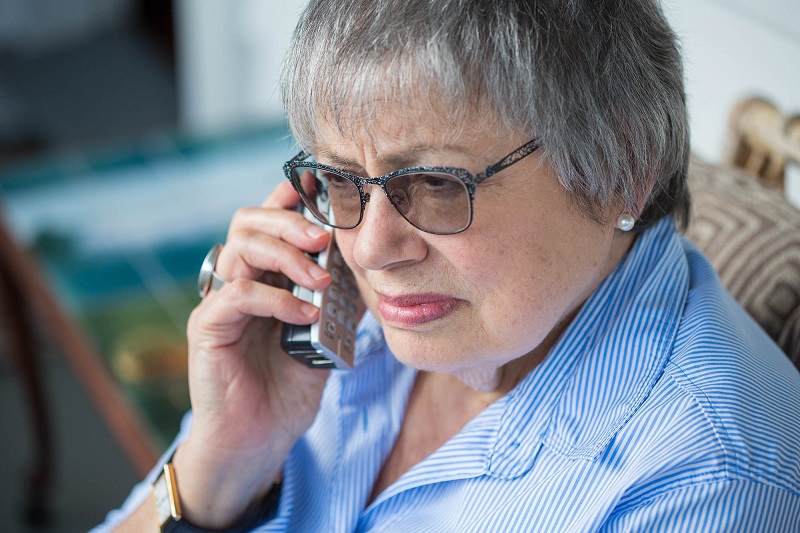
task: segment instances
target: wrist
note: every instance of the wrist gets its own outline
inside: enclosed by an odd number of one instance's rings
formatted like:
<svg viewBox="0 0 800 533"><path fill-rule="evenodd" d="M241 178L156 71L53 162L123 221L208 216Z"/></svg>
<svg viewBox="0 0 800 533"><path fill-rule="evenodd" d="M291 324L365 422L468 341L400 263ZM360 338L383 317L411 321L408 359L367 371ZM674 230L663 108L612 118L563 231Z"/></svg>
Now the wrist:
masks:
<svg viewBox="0 0 800 533"><path fill-rule="evenodd" d="M274 484L284 457L278 462L271 462L263 456L248 460L241 458L234 460L196 450L187 442L176 450L172 463L180 495L183 518L193 525L210 529L224 529L232 526L256 504L262 502Z"/></svg>

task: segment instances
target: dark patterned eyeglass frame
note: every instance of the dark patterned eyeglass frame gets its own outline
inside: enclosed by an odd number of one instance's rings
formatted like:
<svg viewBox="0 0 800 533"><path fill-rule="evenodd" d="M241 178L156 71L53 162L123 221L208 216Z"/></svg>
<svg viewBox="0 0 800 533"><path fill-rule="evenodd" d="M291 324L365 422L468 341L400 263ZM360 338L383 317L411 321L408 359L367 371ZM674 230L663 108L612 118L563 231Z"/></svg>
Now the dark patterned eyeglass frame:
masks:
<svg viewBox="0 0 800 533"><path fill-rule="evenodd" d="M365 178L336 168L310 161L304 161L310 156L303 151L299 152L294 158L284 164L283 168L286 178L290 181L305 203L309 202L301 186L294 177L294 169L298 167L310 168L335 174L352 182L358 189L361 201L360 212L358 220L355 224L343 226L334 224L321 220L319 221L334 228L347 230L355 228L361 223L366 205L370 198L370 194L364 191L363 185L367 184L380 186L390 202L411 225L423 232L439 235L448 235L461 233L470 227L473 217L473 205L477 185L516 163L537 150L541 145L538 139L533 139L510 153L478 174L473 174L464 169L455 167L421 166L400 169L379 177ZM469 194L469 217L465 226L457 230L448 232L437 232L426 230L409 221L392 201L386 185L389 180L404 175L426 173L438 173L451 175L461 181L465 186ZM314 213L315 218L320 218Z"/></svg>

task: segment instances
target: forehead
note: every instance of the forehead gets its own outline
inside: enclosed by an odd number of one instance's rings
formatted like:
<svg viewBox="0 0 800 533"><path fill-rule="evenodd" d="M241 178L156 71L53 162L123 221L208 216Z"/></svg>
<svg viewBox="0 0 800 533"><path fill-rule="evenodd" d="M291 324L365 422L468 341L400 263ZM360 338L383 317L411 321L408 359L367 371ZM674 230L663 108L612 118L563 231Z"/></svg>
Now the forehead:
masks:
<svg viewBox="0 0 800 533"><path fill-rule="evenodd" d="M496 146L499 139L518 136L503 128L486 113L480 118L477 113L459 117L456 121L447 111L429 109L418 106L407 106L401 109L397 106L380 105L375 107L370 113L353 114L346 120L335 122L323 113L318 114L313 146L309 150L317 157L333 163L342 163L354 161L363 162L368 159L377 160L392 168L400 168L424 161L430 156L443 153L458 153L480 160Z"/></svg>

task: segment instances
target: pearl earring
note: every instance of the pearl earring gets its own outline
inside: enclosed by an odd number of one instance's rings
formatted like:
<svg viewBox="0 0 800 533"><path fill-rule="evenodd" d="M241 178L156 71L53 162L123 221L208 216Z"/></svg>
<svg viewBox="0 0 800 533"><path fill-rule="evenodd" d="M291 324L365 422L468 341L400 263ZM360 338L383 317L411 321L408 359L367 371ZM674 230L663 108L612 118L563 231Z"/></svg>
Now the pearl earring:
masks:
<svg viewBox="0 0 800 533"><path fill-rule="evenodd" d="M623 213L618 217L617 222L617 226L620 230L625 232L629 231L633 228L635 224L635 220L632 215L627 213Z"/></svg>

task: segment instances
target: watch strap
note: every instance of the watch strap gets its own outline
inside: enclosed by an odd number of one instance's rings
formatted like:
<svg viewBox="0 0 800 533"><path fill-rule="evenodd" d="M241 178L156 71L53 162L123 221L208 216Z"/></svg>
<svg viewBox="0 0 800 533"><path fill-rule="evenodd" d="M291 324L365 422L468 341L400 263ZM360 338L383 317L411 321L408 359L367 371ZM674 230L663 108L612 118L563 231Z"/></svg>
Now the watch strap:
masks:
<svg viewBox="0 0 800 533"><path fill-rule="evenodd" d="M199 527L191 524L182 517L179 494L177 490L177 484L171 460L164 465L162 472L153 487L154 495L158 484L166 484L169 497L171 514L160 525L160 532L165 533L246 533L265 523L273 518L277 511L282 485L281 481L277 481L263 499L249 508L238 521L234 528L222 530L212 530Z"/></svg>

